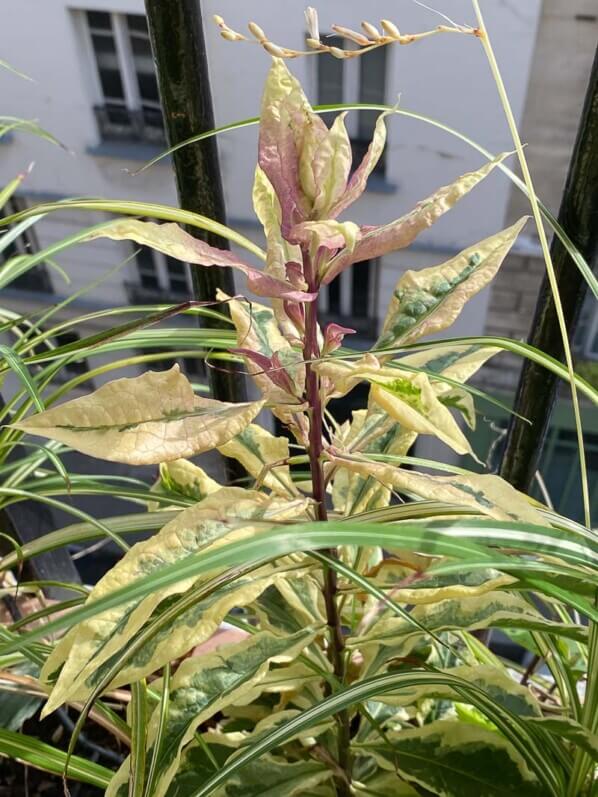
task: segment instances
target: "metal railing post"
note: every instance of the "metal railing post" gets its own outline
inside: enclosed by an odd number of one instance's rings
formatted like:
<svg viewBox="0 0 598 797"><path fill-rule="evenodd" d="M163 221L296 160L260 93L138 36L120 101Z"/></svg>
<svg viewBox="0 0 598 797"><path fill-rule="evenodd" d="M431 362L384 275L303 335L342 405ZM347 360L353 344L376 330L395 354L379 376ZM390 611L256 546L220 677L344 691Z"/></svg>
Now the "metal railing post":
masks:
<svg viewBox="0 0 598 797"><path fill-rule="evenodd" d="M170 146L215 127L201 12L200 0L145 0L148 25L157 72L166 131ZM177 150L172 156L180 207L225 223L225 208L216 139L210 138ZM215 398L228 401L243 401L247 398L245 380L235 363L220 361L217 368L209 369L211 388ZM232 296L235 292L233 278L230 269L194 267L192 271L194 298L203 301L215 299L217 287ZM223 249L229 249L229 242L216 235L193 228L187 228L189 233ZM230 479L239 477L245 473L235 462L227 461ZM206 326L231 330L228 324L211 319L204 321ZM225 305L217 309L224 313L228 312Z"/></svg>
<svg viewBox="0 0 598 797"><path fill-rule="evenodd" d="M595 265L598 248L598 53L597 49L591 73L558 217L559 222L591 266ZM499 473L518 490L528 491L536 472L556 397L558 382L557 376L527 359L522 367L513 410L531 421L530 425L515 415L511 417ZM586 282L559 239L555 235L550 246L570 341L573 336L586 291ZM545 275L541 286L528 342L561 362L565 356L550 287Z"/></svg>

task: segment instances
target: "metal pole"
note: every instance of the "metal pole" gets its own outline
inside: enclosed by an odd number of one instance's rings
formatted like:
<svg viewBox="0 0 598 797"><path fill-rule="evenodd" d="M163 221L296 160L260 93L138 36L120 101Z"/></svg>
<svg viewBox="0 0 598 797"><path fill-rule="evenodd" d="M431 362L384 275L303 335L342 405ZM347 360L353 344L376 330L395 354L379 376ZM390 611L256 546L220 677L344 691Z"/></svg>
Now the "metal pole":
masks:
<svg viewBox="0 0 598 797"><path fill-rule="evenodd" d="M200 0L145 0L148 25L157 72L163 113L169 144L175 145L199 133L215 128L201 11ZM173 162L180 207L225 223L225 210L217 147L215 137L182 148L173 153ZM218 363L218 368L209 369L211 387L214 398L229 401L245 401L247 397L245 381L236 364L223 361ZM235 292L233 278L230 269L194 267L192 271L194 298L203 301L215 299L217 287L232 296ZM189 233L219 248L229 249L228 241L214 234L189 227ZM230 479L244 475L244 471L232 461L226 461ZM206 326L230 330L230 325L213 319L205 319ZM228 312L226 305L217 309L224 313Z"/></svg>
<svg viewBox="0 0 598 797"><path fill-rule="evenodd" d="M558 217L559 222L591 266L595 262L598 248L598 49L594 60ZM513 415L510 421L500 472L503 477L519 490L528 491L536 471L557 393L557 376L526 359L521 372L514 405L515 411L532 421L531 425ZM584 279L559 239L555 235L550 246L570 341L572 340L587 287ZM540 290L528 342L539 349L562 362L565 355L548 280L544 277Z"/></svg>

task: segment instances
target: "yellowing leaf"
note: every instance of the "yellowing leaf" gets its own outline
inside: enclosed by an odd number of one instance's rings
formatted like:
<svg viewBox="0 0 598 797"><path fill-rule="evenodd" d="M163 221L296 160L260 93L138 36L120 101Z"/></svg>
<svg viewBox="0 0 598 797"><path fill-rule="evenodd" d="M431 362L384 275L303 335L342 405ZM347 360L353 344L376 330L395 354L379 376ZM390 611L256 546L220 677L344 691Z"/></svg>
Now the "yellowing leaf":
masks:
<svg viewBox="0 0 598 797"><path fill-rule="evenodd" d="M305 285L297 289L284 279L278 279L243 262L234 253L211 246L187 233L175 223L159 224L128 219L116 221L113 224L91 232L86 236L85 241L105 237L115 240L131 240L144 246L148 246L169 256L191 264L206 267L231 267L245 274L250 289L259 296L277 297L294 301L309 301L314 298L312 294L306 294L303 289Z"/></svg>
<svg viewBox="0 0 598 797"><path fill-rule="evenodd" d="M382 463L369 461L339 454L330 457L334 463L366 477L371 477L396 490L414 494L422 498L446 502L460 506L472 507L482 514L504 521L518 521L542 525L544 521L540 513L532 507L526 496L515 489L499 476L488 474L461 474L449 476L434 476Z"/></svg>
<svg viewBox="0 0 598 797"><path fill-rule="evenodd" d="M342 251L333 259L327 272L324 282L328 283L352 263L373 259L405 247L412 243L418 235L428 228L470 191L482 180L505 158L507 154L501 154L491 161L486 163L478 170L464 174L451 184L440 188L433 194L417 204L413 210L404 216L384 225L364 228L362 237L352 253Z"/></svg>
<svg viewBox="0 0 598 797"><path fill-rule="evenodd" d="M224 443L242 431L263 407L264 401L234 404L196 397L190 384L177 365L166 372L148 372L139 377L118 379L104 385L91 394L67 402L14 424L14 428L61 442L85 454L106 460L134 464L155 464L201 453Z"/></svg>
<svg viewBox="0 0 598 797"><path fill-rule="evenodd" d="M497 272L528 218L524 217L510 227L464 250L446 263L417 271L408 271L399 279L389 306L381 334L377 344L377 348L389 348L402 343L411 343L421 337L446 329L456 320L466 302L488 284Z"/></svg>
<svg viewBox="0 0 598 797"><path fill-rule="evenodd" d="M352 160L352 151L351 144L344 122L346 113L341 113L335 119L332 126L320 142L313 156L311 169L313 173L316 192L313 204L313 211L317 218L328 218L330 209L339 201L344 194L349 176Z"/></svg>
<svg viewBox="0 0 598 797"><path fill-rule="evenodd" d="M309 503L307 499L283 500L239 488L227 487L215 492L198 504L185 510L164 526L158 534L133 546L117 564L96 585L87 600L93 601L124 585L158 570L165 565L180 561L200 550L257 534L269 524L296 517L304 513ZM80 699L87 697L104 672L103 667L113 655L122 650L147 621L160 603L168 597L186 592L196 582L193 577L156 591L142 600L126 603L93 617L77 626L63 639L48 658L42 672L43 680L50 679L64 660L64 666L45 708L46 714L75 695ZM119 672L117 683L127 683L132 675L138 680L210 636L231 607L255 599L275 578L276 570L269 570L261 580L255 573L243 585L238 581L234 589L222 592L213 600L208 600L180 618L178 626L166 628L163 637L152 640L139 656Z"/></svg>
<svg viewBox="0 0 598 797"><path fill-rule="evenodd" d="M376 382L371 387L371 400L383 409L390 417L401 425L404 430L420 434L433 435L449 446L459 454L473 454L470 444L448 409L439 400L426 374L413 374L397 371L397 378L392 381Z"/></svg>
<svg viewBox="0 0 598 797"><path fill-rule="evenodd" d="M160 464L160 483L166 489L193 499L199 502L212 493L221 489L222 485L213 479L199 466L185 459L177 459L177 460Z"/></svg>
<svg viewBox="0 0 598 797"><path fill-rule="evenodd" d="M264 486L276 493L288 496L296 493L291 477L288 464L284 464L289 457L289 440L285 437L276 437L261 427L255 424L250 424L238 435L224 445L219 447L219 451L226 456L238 460L254 479L260 479Z"/></svg>

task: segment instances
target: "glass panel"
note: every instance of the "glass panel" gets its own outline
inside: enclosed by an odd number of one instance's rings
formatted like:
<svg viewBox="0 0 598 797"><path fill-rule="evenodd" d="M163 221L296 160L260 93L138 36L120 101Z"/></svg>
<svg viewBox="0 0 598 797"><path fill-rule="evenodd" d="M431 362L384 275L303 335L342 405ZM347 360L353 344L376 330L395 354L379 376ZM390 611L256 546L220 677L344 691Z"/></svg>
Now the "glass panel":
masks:
<svg viewBox="0 0 598 797"><path fill-rule="evenodd" d="M103 94L106 99L120 100L124 100L124 92L116 50L116 46L115 41L112 35L98 34L93 33L91 38Z"/></svg>
<svg viewBox="0 0 598 797"><path fill-rule="evenodd" d="M159 282L156 264L154 258L153 251L148 247L142 246L136 256L136 264L141 286L146 289L152 291L159 291L160 287Z"/></svg>
<svg viewBox="0 0 598 797"><path fill-rule="evenodd" d="M144 15L136 14L127 14L126 16L128 27L131 32L137 32L144 33L148 36L148 29L146 17Z"/></svg>
<svg viewBox="0 0 598 797"><path fill-rule="evenodd" d="M77 375L88 371L87 361L83 358L69 361L63 365L63 369L70 374ZM58 346L63 346L77 342L80 340L80 336L74 332L64 332L55 336L55 341Z"/></svg>
<svg viewBox="0 0 598 797"><path fill-rule="evenodd" d="M384 104L386 96L386 60L387 48L382 47L371 51L359 58L360 72L359 103ZM364 153L370 142L379 112L375 111L360 111L358 115L358 140L363 145ZM384 173L384 152L373 172L377 173Z"/></svg>
<svg viewBox="0 0 598 797"><path fill-rule="evenodd" d="M371 261L363 261L352 266L352 284L351 307L353 316L363 318L369 317L369 300L370 276L372 265Z"/></svg>
<svg viewBox="0 0 598 797"><path fill-rule="evenodd" d="M340 293L340 278L337 277L335 280L328 285L328 313L332 316L337 316L341 314Z"/></svg>
<svg viewBox="0 0 598 797"><path fill-rule="evenodd" d="M333 57L320 57L316 57L317 65L317 90L318 104L330 104L343 102L344 61ZM328 45L344 49L344 39L336 36L322 38ZM327 125L331 125L336 114L332 112L321 116Z"/></svg>
<svg viewBox="0 0 598 797"><path fill-rule="evenodd" d="M87 11L87 20L90 28L109 30L112 30L112 23L110 14L106 12L91 11Z"/></svg>
<svg viewBox="0 0 598 797"><path fill-rule="evenodd" d="M186 273L187 266L182 262L170 257L165 257L170 289L173 294L187 295L189 288Z"/></svg>

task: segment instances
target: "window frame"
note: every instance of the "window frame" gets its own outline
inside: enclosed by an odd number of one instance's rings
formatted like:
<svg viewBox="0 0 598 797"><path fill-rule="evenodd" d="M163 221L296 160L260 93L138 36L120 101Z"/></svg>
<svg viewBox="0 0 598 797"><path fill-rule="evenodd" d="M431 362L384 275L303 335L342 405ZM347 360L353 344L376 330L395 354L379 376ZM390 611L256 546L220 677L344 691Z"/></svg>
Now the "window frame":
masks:
<svg viewBox="0 0 598 797"><path fill-rule="evenodd" d="M374 337L377 333L377 327L379 278L381 266L381 259L377 258L355 264L346 269L335 278L334 282L338 282L340 295L340 312L329 312L329 295L330 285L326 286L320 293L320 306L322 317L325 322L332 321L343 324L355 329L359 333ZM367 310L364 315L356 316L353 311L354 300L353 293L354 283L353 279L354 275L353 268L364 267L367 262L370 272L368 283Z"/></svg>
<svg viewBox="0 0 598 797"><path fill-rule="evenodd" d="M192 297L192 280L189 264L175 258L171 259L182 264L186 287L184 292L173 291L171 275L168 266L168 256L149 247L144 247L144 255L147 251L151 256L158 284L156 289L146 287L142 284L141 277L139 254L135 254L141 247L132 245L132 252L134 256L131 263L130 272L131 277L126 284L131 301L160 300L184 301Z"/></svg>
<svg viewBox="0 0 598 797"><path fill-rule="evenodd" d="M47 268L46 264L42 262L7 284L6 288L33 293L54 293L54 287ZM18 235L8 246L16 249L16 254L6 256L4 252L0 252L0 269L14 256L30 254L40 251L40 247L36 232L32 223ZM27 203L23 197L13 195L0 210L0 217L13 214L26 209ZM26 283L28 275L31 276L35 275L35 289L22 284L18 285L19 279ZM3 229L5 234L10 231L11 227Z"/></svg>

